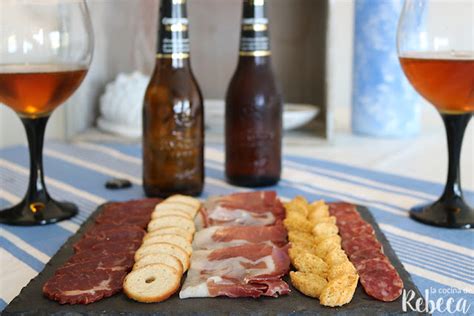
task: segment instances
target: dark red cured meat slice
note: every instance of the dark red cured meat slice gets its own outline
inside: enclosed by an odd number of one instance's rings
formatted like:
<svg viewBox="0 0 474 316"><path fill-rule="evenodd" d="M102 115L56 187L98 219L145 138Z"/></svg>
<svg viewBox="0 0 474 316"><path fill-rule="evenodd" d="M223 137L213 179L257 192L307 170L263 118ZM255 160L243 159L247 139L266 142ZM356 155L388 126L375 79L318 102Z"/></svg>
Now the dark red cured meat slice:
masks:
<svg viewBox="0 0 474 316"><path fill-rule="evenodd" d="M119 202L109 203L104 205L102 213L106 214L110 212L110 213L125 212L135 212L139 213L143 212L148 209L155 209L153 208L163 200L160 199L153 198L149 199L137 200L132 200L123 202Z"/></svg>
<svg viewBox="0 0 474 316"><path fill-rule="evenodd" d="M278 297L278 295L284 295L290 293L289 287L287 283L281 280L266 280L259 283L253 283L243 284L238 281L232 283L226 284L220 284L216 283L212 280L207 282L208 289L210 297L224 296L237 298L242 297L248 297L257 298L263 296ZM233 280L226 280L229 281Z"/></svg>
<svg viewBox="0 0 474 316"><path fill-rule="evenodd" d="M135 250L131 251L124 251L120 249L111 248L108 248L104 249L97 250L91 251L93 250L77 253L70 257L67 262L69 264L88 261L98 258L114 255L126 256L127 257L133 258L136 251Z"/></svg>
<svg viewBox="0 0 474 316"><path fill-rule="evenodd" d="M380 249L367 248L355 252L349 256L350 261L353 263L356 268L362 263L366 260L376 258L385 259L386 257Z"/></svg>
<svg viewBox="0 0 474 316"><path fill-rule="evenodd" d="M342 242L342 246L345 251L349 256L354 253L360 250L365 249L377 249L381 250L382 246L378 241L375 236L371 235L362 235L364 236L355 237L348 240L343 240Z"/></svg>
<svg viewBox="0 0 474 316"><path fill-rule="evenodd" d="M222 207L230 210L235 209L239 209L246 210L253 213L263 213L268 211L272 212L277 219L283 219L285 215L284 207L281 202L277 197L276 191L258 191L256 192L246 192L236 193L219 198L219 203Z"/></svg>
<svg viewBox="0 0 474 316"><path fill-rule="evenodd" d="M358 237L364 235L374 235L375 233L371 225L367 223L359 223L361 224L352 225L348 225L340 226L339 229L339 233L344 240L349 239L354 237Z"/></svg>
<svg viewBox="0 0 474 316"><path fill-rule="evenodd" d="M394 268L391 264L386 257L382 258L374 258L365 260L358 265L358 267L357 271L361 274L377 270L393 270Z"/></svg>
<svg viewBox="0 0 474 316"><path fill-rule="evenodd" d="M329 209L330 214L337 217L338 216L344 215L355 214L359 215L359 214L355 206L352 204L344 202L334 202L332 203L328 203Z"/></svg>
<svg viewBox="0 0 474 316"><path fill-rule="evenodd" d="M142 240L145 234L144 230L124 230L120 231L112 231L107 234L98 234L94 236L83 238L73 245L74 249L85 249L90 248L99 243L104 242L131 241L129 240Z"/></svg>
<svg viewBox="0 0 474 316"><path fill-rule="evenodd" d="M215 231L215 232L212 236L212 240L216 242L229 242L235 240L245 240L254 243L258 243L262 242L269 241L278 246L283 246L287 244L287 234L286 230L281 222L279 222L275 225L269 226L232 226L224 227Z"/></svg>
<svg viewBox="0 0 474 316"><path fill-rule="evenodd" d="M122 284L127 272L123 271L93 270L74 276L67 274L56 275L51 278L43 285L43 294L50 299L57 301L61 304L88 304L110 296L122 290Z"/></svg>
<svg viewBox="0 0 474 316"><path fill-rule="evenodd" d="M144 211L140 210L140 212L114 212L102 213L96 218L96 222L98 220L101 222L116 218L127 218L131 217L144 218L150 218L153 211L152 207L151 209L147 209Z"/></svg>
<svg viewBox="0 0 474 316"><path fill-rule="evenodd" d="M285 295L290 293L289 285L287 283L280 279L274 280L270 280L266 279L268 280L263 280L259 281L259 284L263 284L267 287L265 292L262 295L264 296L277 297L280 295Z"/></svg>
<svg viewBox="0 0 474 316"><path fill-rule="evenodd" d="M288 254L288 246L280 248L275 246L271 246L264 243L256 244L249 243L239 246L221 248L212 251L207 258L210 261L215 261L238 257L243 257L254 262L264 257L271 255L272 257L274 266L272 270L271 274L259 275L255 275L251 278L244 280L247 282L256 281L254 282L270 279L277 279L289 272L290 260Z"/></svg>
<svg viewBox="0 0 474 316"><path fill-rule="evenodd" d="M351 216L344 216L342 217L336 217L336 225L340 228L344 227L345 226L349 226L353 227L363 225L367 223L362 219Z"/></svg>
<svg viewBox="0 0 474 316"><path fill-rule="evenodd" d="M155 206L162 199L146 199L146 200L112 203L104 206L101 213L96 219L96 223L86 231L83 238L73 246L76 252L62 267L56 271L55 275L46 282L43 288L44 295L63 304L88 304L117 293L122 289L122 284L127 272L131 270L134 263L134 255L136 250L141 245L145 230Z"/></svg>
<svg viewBox="0 0 474 316"><path fill-rule="evenodd" d="M261 296L267 289L266 285L250 284L243 284L237 281L233 283L221 284L215 282L211 279L212 280L208 280L207 285L210 297L224 296L236 298L243 297L248 297L257 298Z"/></svg>
<svg viewBox="0 0 474 316"><path fill-rule="evenodd" d="M146 217L142 216L131 216L115 217L109 216L111 217L100 217L100 216L96 218L96 223L101 224L123 225L136 225L142 228L146 228L151 218L151 215Z"/></svg>
<svg viewBox="0 0 474 316"><path fill-rule="evenodd" d="M96 235L97 234L103 234L105 230L106 231L111 230L128 230L133 227L137 228L142 229L141 227L134 225L135 226L127 225L119 225L109 224L105 223L105 224L94 223L93 225L86 230L83 236L83 238Z"/></svg>
<svg viewBox="0 0 474 316"><path fill-rule="evenodd" d="M115 251L123 251L121 252L136 251L140 247L142 243L142 239L138 239L136 240L131 240L109 241L105 241L97 243L94 245L84 248L79 248L75 246L74 247L76 254L83 252L94 251L106 250Z"/></svg>
<svg viewBox="0 0 474 316"><path fill-rule="evenodd" d="M76 275L92 270L105 270L116 271L120 270L129 271L132 267L134 263L133 257L125 255L112 255L107 257L97 258L92 258L86 261L74 263L67 263L58 269L54 274L71 274Z"/></svg>
<svg viewBox="0 0 474 316"><path fill-rule="evenodd" d="M401 295L403 288L403 282L395 269L387 259L375 258L373 259L365 260L359 267L358 271L361 283L366 293L371 296L379 300L388 302L396 300Z"/></svg>
<svg viewBox="0 0 474 316"><path fill-rule="evenodd" d="M113 203L105 205L101 213L101 216L109 217L112 216L146 216L150 215L153 211L158 202L152 202L144 204L131 203L127 202L121 203Z"/></svg>

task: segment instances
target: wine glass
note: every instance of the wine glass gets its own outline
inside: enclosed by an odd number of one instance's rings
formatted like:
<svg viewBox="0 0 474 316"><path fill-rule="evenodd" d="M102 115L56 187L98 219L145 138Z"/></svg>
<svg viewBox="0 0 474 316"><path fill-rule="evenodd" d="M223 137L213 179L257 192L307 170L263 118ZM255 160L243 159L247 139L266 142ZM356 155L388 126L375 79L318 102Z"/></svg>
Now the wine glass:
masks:
<svg viewBox="0 0 474 316"><path fill-rule="evenodd" d="M85 77L92 59L93 47L93 32L87 7L84 0L0 0L0 102L14 110L20 118L26 130L30 155L30 175L27 193L19 204L0 212L0 222L15 225L32 225L52 223L69 218L77 214L78 210L76 205L66 202L59 202L51 198L45 186L42 159L42 151L46 124L53 110L65 101L79 86Z"/></svg>
<svg viewBox="0 0 474 316"><path fill-rule="evenodd" d="M399 60L406 76L415 89L439 111L444 122L447 135L449 161L447 181L443 194L437 201L429 205L418 206L410 210L410 216L414 219L427 224L446 227L459 228L474 228L474 211L464 200L460 182L460 156L464 132L474 112L474 1L450 1L406 0L399 22L397 39Z"/></svg>

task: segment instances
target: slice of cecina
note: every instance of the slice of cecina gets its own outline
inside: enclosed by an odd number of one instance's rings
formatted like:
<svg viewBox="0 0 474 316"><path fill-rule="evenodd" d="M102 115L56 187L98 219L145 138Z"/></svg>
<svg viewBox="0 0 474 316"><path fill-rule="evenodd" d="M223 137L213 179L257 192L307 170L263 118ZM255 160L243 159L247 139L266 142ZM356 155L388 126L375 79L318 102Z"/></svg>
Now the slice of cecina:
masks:
<svg viewBox="0 0 474 316"><path fill-rule="evenodd" d="M148 245L143 245L136 251L135 256L135 261L139 261L143 257L147 255L159 253L165 253L173 255L179 259L183 267L183 271L187 271L189 267L190 263L190 258L186 251L180 247L170 243L162 242L160 243L156 243Z"/></svg>
<svg viewBox="0 0 474 316"><path fill-rule="evenodd" d="M124 292L128 297L137 301L147 303L160 302L167 299L179 289L181 277L181 273L169 265L157 263L159 264L148 265L140 269L134 270L127 275L124 281L123 286Z"/></svg>

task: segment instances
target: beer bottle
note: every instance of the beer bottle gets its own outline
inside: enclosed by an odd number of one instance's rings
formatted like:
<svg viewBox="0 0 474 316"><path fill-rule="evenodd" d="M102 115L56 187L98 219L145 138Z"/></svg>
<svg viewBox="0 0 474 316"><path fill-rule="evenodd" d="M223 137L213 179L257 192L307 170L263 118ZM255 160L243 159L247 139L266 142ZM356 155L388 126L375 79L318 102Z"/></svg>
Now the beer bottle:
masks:
<svg viewBox="0 0 474 316"><path fill-rule="evenodd" d="M227 180L232 184L251 187L273 185L279 181L281 172L282 105L282 98L272 70L266 4L264 0L243 0L243 15L241 29L240 49L238 65L227 90L225 114L225 167Z"/></svg>
<svg viewBox="0 0 474 316"><path fill-rule="evenodd" d="M178 193L190 195L199 195L202 191L204 179L204 132L203 101L200 89L191 71L186 0L161 0L158 43L155 68L144 97L143 116L143 186L147 196L165 197Z"/></svg>

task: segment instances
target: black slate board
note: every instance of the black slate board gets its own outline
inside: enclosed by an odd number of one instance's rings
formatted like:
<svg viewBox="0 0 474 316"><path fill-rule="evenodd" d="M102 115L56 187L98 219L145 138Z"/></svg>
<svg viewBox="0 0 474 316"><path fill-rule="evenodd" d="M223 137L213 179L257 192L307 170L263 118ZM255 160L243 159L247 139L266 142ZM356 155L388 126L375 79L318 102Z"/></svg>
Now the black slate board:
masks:
<svg viewBox="0 0 474 316"><path fill-rule="evenodd" d="M180 300L177 294L166 301L154 304L143 304L131 300L121 293L88 305L61 305L42 296L42 286L54 273L56 269L66 261L73 254L72 245L81 238L84 231L92 224L94 219L101 211L101 206L97 211L83 224L76 234L67 241L47 264L42 272L30 282L21 292L6 308L3 312L4 315L148 315L152 314L159 315L179 314L194 315L221 315L225 314L240 315L281 315L298 314L315 315L391 315L402 314L402 297L393 302L388 303L375 300L367 296L359 284L353 299L350 304L337 308L330 308L321 306L318 300L306 297L293 288L289 295L276 298L264 298L256 299L242 298L234 299L221 297L217 298L198 298ZM361 216L373 226L378 239L383 245L385 253L397 270L403 280L406 289L416 291L416 297L422 297L419 291L414 284L410 276L404 268L367 208L358 206Z"/></svg>

